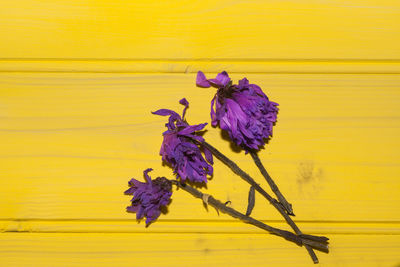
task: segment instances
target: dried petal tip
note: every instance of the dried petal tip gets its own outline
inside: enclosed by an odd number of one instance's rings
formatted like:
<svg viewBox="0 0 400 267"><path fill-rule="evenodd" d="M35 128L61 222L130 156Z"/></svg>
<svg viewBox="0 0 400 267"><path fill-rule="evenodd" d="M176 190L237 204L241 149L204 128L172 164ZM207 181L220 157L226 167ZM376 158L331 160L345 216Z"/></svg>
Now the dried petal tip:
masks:
<svg viewBox="0 0 400 267"><path fill-rule="evenodd" d="M160 153L162 160L170 165L174 169L174 173L183 181L188 180L194 182L207 182L207 175L212 175L213 171L212 165L213 163L212 155L208 150L204 149L206 160L204 158L199 147L199 143L203 142L204 140L201 136L196 134L196 131L200 131L205 127L207 123L195 125L189 125L184 118L189 102L184 98L180 100L181 104L185 105L182 116L181 118L175 111L162 109L153 113L161 116L162 115L170 115L169 121L165 126L169 129L163 133L163 142L161 146Z"/></svg>
<svg viewBox="0 0 400 267"><path fill-rule="evenodd" d="M225 71L222 72L217 75L216 78L212 79L207 79L204 73L200 71L198 71L196 81L196 85L200 87L205 87L207 88L211 86L212 85L218 88L222 88L228 86L226 85L230 84L231 80L227 72Z"/></svg>
<svg viewBox="0 0 400 267"><path fill-rule="evenodd" d="M196 84L198 86L207 88L211 86L210 82L207 80L205 74L202 72L200 71L197 73Z"/></svg>
<svg viewBox="0 0 400 267"><path fill-rule="evenodd" d="M213 126L219 125L221 129L226 130L229 134L233 142L242 147L247 151L252 150L258 150L264 145L266 140L272 136L272 128L277 119L278 105L277 103L270 101L258 85L252 84L245 78L239 81L238 85L232 85L231 80L225 71L218 74L215 79L211 79L207 80L204 75L201 80L211 83L214 87L218 88L217 92L211 102L211 117Z"/></svg>
<svg viewBox="0 0 400 267"><path fill-rule="evenodd" d="M207 80L213 84L218 87L223 87L227 86L230 82L231 80L227 72L225 70L217 75L215 79L213 79Z"/></svg>
<svg viewBox="0 0 400 267"><path fill-rule="evenodd" d="M169 204L172 193L172 187L171 182L167 179L163 177L159 177L152 181L151 177L147 174L153 169L149 168L144 171L144 176L146 180L146 183L143 183L133 178L129 182L130 188L124 192L128 195L133 195L132 202L131 206L127 206L127 211L130 212L136 213L136 219L139 220L146 216L146 224L149 224L160 216L161 212L161 207Z"/></svg>
<svg viewBox="0 0 400 267"><path fill-rule="evenodd" d="M187 98L183 98L178 102L181 104L185 106L185 107L182 113L182 121L185 117L185 114L188 107L189 107L189 102L185 99Z"/></svg>

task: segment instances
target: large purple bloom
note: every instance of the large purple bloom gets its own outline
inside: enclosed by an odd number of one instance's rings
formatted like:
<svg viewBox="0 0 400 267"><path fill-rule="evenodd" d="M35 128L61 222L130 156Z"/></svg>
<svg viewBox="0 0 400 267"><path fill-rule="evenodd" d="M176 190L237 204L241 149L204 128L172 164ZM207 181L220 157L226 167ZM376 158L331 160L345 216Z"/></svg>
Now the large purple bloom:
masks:
<svg viewBox="0 0 400 267"><path fill-rule="evenodd" d="M159 177L153 180L151 178L147 173L153 170L149 168L144 171L144 175L147 183L143 183L133 178L129 182L130 188L124 192L128 195L133 195L132 202L131 206L127 206L127 211L130 212L136 213L136 219L141 219L146 216L146 223L147 225L158 218L161 213L161 206L167 206L170 200L172 193L172 186L170 181L164 177Z"/></svg>
<svg viewBox="0 0 400 267"><path fill-rule="evenodd" d="M215 79L206 79L204 72L198 71L196 84L201 87L208 87L213 86L218 88L217 92L211 102L211 117L213 126L219 125L221 129L226 130L229 134L231 139L238 145L242 147L247 151L252 150L257 150L262 147L267 139L272 136L272 128L277 119L278 104L269 100L258 85L252 84L244 77L237 85L232 85L231 79L225 71L218 74Z"/></svg>
<svg viewBox="0 0 400 267"><path fill-rule="evenodd" d="M170 164L174 170L174 173L183 181L188 180L192 182L207 182L207 174L212 176L213 170L211 164L213 164L213 160L211 152L203 146L206 161L203 157L199 147L204 140L201 136L196 135L196 131L202 130L207 124L189 125L186 121L184 117L189 104L187 100L184 98L179 101L184 107L182 117L174 111L166 109L161 109L152 113L154 114L164 116L169 116L168 123L165 124L168 130L163 133L163 142L160 151L160 155L162 156L162 160Z"/></svg>

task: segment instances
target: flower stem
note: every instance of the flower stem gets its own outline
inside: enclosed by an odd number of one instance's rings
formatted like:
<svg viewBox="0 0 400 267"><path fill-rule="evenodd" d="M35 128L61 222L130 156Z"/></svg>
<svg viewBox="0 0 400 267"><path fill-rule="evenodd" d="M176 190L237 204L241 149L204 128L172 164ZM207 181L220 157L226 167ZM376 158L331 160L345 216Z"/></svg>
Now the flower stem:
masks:
<svg viewBox="0 0 400 267"><path fill-rule="evenodd" d="M249 152L253 159L255 163L266 180L277 197L280 203L289 215L295 216L294 215L292 207L292 204L289 203L281 193L279 189L263 165L259 157L258 156L257 152L253 151Z"/></svg>
<svg viewBox="0 0 400 267"><path fill-rule="evenodd" d="M231 160L211 145L205 141L201 142L204 146L206 148L226 165L231 168L232 171L241 177L247 182L251 185L262 195L279 211L286 221L295 232L299 236L304 236L300 230L290 217L285 211L282 206L277 200L273 198L263 189L262 189L260 185L256 183L254 179L241 169ZM318 263L318 260L314 252L310 246L306 244L304 244L307 250L314 262L314 263ZM322 242L327 242L328 238L324 237L316 237L315 241Z"/></svg>
<svg viewBox="0 0 400 267"><path fill-rule="evenodd" d="M218 210L231 216L239 219L245 222L267 231L275 235L281 236L287 240L295 243L300 246L304 245L313 247L319 250L326 252L328 251L327 239L322 239L325 241L320 243L320 237L305 235L296 235L291 232L272 227L263 223L232 208L227 206L220 201L209 195L204 194L198 190L192 187L187 184L174 180L170 180L173 184L189 193L195 197L201 199L209 204ZM312 257L314 263L318 263L318 259L314 253Z"/></svg>

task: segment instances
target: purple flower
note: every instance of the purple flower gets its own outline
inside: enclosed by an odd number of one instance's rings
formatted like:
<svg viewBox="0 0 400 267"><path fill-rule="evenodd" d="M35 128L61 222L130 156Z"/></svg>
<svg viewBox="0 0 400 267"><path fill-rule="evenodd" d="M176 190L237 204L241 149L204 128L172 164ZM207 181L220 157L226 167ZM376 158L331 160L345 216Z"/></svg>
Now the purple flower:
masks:
<svg viewBox="0 0 400 267"><path fill-rule="evenodd" d="M153 169L149 168L144 171L144 176L146 180L146 183L143 183L133 178L129 182L130 188L124 192L127 195L133 195L132 202L131 206L127 206L127 211L130 212L136 213L136 219L141 219L146 216L146 223L147 225L158 218L161 213L161 206L167 206L170 200L172 193L172 186L170 181L164 177L159 177L153 180L151 178L147 173Z"/></svg>
<svg viewBox="0 0 400 267"><path fill-rule="evenodd" d="M201 87L208 87L213 86L218 88L217 92L211 102L211 113L212 125L216 127L219 123L220 128L227 131L234 143L242 147L247 151L252 150L257 150L264 145L265 141L272 136L272 128L277 119L278 104L269 100L258 85L250 84L248 80L244 78L236 85L232 85L231 79L225 71L218 74L215 79L206 79L204 73L199 71L197 75L196 84Z"/></svg>
<svg viewBox="0 0 400 267"><path fill-rule="evenodd" d="M212 165L213 161L212 155L210 151L204 147L203 148L206 160L203 157L199 147L204 140L201 136L196 135L196 131L202 130L207 124L189 125L185 119L185 114L189 104L187 100L184 98L179 101L184 107L182 117L174 111L166 109L161 109L152 113L154 114L164 116L169 116L168 123L165 124L168 130L163 133L163 142L161 146L160 153L163 161L171 165L177 177L179 177L183 181L188 180L192 182L207 182L207 175L212 175L213 171Z"/></svg>

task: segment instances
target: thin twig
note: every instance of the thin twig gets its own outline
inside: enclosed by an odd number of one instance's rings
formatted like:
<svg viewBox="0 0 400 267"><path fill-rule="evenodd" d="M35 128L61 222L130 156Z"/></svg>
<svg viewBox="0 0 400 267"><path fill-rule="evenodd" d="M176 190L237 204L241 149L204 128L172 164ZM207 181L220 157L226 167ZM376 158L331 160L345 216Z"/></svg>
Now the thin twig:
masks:
<svg viewBox="0 0 400 267"><path fill-rule="evenodd" d="M312 239L306 236L300 236L288 231L272 227L263 223L232 208L227 206L220 201L209 195L203 194L203 193L187 184L174 180L169 180L174 184L180 188L191 194L197 198L201 199L209 204L218 210L231 216L239 219L245 222L267 231L271 233L282 237L289 241L293 242L300 246L303 245L312 246L319 250L323 251L327 251L328 247L326 242L319 242Z"/></svg>
<svg viewBox="0 0 400 267"><path fill-rule="evenodd" d="M289 203L281 193L279 189L263 165L259 157L258 156L257 152L253 151L249 151L250 155L252 156L253 160L266 180L277 197L280 203L290 216L291 215L295 216L294 215L292 207L292 204Z"/></svg>
<svg viewBox="0 0 400 267"><path fill-rule="evenodd" d="M232 171L241 177L247 182L251 185L262 195L279 211L286 221L295 232L299 236L303 235L301 231L285 211L276 199L272 198L265 190L261 188L259 184L257 184L253 178L252 178L245 172L237 166L238 165L224 155L211 145L205 141L201 143L204 145L205 149L206 148L226 165L231 168ZM309 245L305 244L305 247L310 255L314 263L318 263L318 259L315 254L315 253ZM324 237L315 237L320 242L325 242L330 239Z"/></svg>

